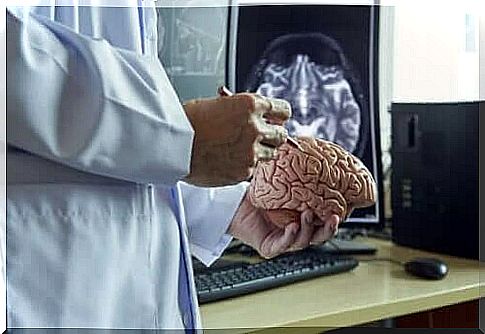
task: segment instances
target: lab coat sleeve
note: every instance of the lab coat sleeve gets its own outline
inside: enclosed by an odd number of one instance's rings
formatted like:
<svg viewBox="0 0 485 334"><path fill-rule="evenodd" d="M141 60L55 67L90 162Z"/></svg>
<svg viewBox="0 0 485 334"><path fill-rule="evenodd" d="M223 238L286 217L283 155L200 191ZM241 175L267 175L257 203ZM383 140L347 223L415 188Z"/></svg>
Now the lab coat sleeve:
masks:
<svg viewBox="0 0 485 334"><path fill-rule="evenodd" d="M227 232L229 226L235 213L245 194L249 183L243 182L233 186L210 188L206 188L194 186L181 182L180 185L184 207L184 211L188 229L189 241L192 254L207 266L209 266L220 257L222 253L229 244L232 238Z"/></svg>
<svg viewBox="0 0 485 334"><path fill-rule="evenodd" d="M83 36L62 25L43 17L7 11L7 143L32 153L86 172L139 183L154 183L173 185L189 173L193 135L193 130L161 64L155 56L143 55L111 46L107 41Z"/></svg>

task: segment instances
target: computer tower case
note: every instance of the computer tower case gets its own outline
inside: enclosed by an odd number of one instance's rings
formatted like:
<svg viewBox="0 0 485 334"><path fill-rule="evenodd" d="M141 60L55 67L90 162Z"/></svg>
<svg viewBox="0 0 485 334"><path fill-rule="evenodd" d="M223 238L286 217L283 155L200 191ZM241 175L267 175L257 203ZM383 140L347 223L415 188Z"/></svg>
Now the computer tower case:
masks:
<svg viewBox="0 0 485 334"><path fill-rule="evenodd" d="M391 183L392 213L392 238L396 244L429 251L473 259L479 259L479 109L484 106L484 102L463 102L459 103L394 103L391 108L392 118L392 179Z"/></svg>

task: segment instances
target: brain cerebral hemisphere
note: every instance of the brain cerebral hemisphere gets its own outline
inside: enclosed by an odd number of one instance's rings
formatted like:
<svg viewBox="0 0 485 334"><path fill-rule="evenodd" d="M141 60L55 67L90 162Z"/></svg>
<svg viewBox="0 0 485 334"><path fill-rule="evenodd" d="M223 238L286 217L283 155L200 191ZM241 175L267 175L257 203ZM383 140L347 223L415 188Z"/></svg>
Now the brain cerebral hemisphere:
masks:
<svg viewBox="0 0 485 334"><path fill-rule="evenodd" d="M259 162L250 185L249 196L253 205L259 208L265 209L268 216L274 223L281 227L299 220L300 213L309 209L323 222L333 214L337 214L342 220L349 216L354 208L370 206L375 203L376 186L372 175L360 160L338 145L331 142L319 139L299 137L298 141L303 148L303 152L287 144L282 145L278 150L276 159L265 162Z"/></svg>

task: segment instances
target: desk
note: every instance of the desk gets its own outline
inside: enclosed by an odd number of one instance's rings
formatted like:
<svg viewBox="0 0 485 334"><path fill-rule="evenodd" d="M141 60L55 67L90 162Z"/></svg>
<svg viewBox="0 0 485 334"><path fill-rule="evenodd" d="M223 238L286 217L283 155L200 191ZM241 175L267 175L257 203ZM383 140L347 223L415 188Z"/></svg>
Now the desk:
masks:
<svg viewBox="0 0 485 334"><path fill-rule="evenodd" d="M449 267L449 273L445 279L438 281L429 281L412 277L405 273L403 268L397 264L389 262L361 262L357 268L350 272L318 278L274 289L235 298L202 305L201 312L204 328L213 329L221 328L232 329L229 333L241 333L260 330L265 327L299 327L298 331L302 332L302 327L325 327L332 328L362 324L374 321L408 314L477 299L485 295L484 287L485 269L476 261L468 260L395 246L391 242L374 239L357 238L356 241L371 243L378 247L377 257L389 258L401 261L406 261L417 256L436 256L446 261ZM310 328L303 333L312 333ZM357 259L363 260L367 257L361 256Z"/></svg>

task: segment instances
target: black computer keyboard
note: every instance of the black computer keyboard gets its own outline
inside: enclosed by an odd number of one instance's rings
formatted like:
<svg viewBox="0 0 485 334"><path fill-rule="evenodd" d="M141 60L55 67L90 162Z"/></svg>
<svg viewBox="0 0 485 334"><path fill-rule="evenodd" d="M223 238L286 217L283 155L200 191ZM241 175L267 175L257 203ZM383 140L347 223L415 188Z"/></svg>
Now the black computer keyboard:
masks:
<svg viewBox="0 0 485 334"><path fill-rule="evenodd" d="M349 257L323 255L317 251L308 250L292 253L288 253L273 259L251 264L241 262L216 268L195 271L195 281L198 294L199 303L204 303L242 295L276 287L320 276L340 273L352 270L359 264L356 259Z"/></svg>

